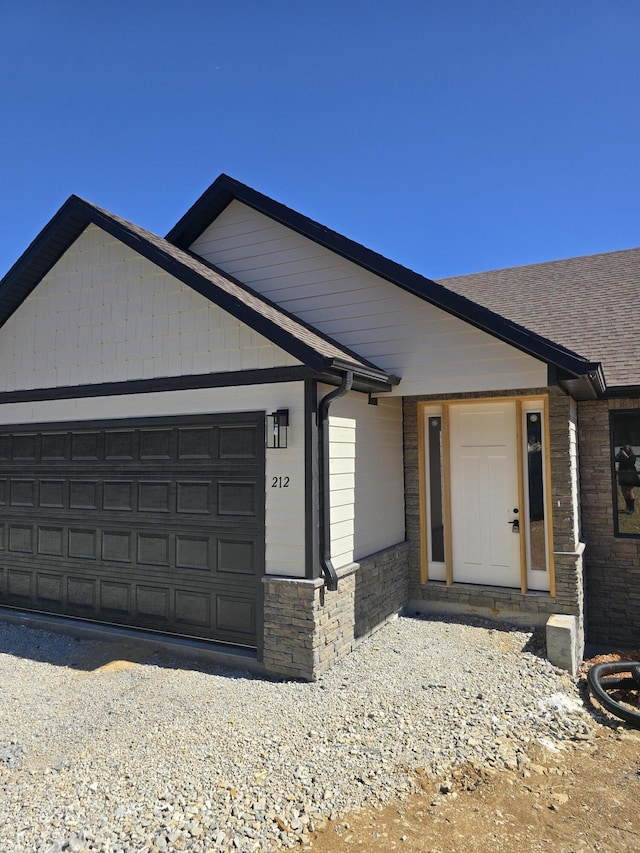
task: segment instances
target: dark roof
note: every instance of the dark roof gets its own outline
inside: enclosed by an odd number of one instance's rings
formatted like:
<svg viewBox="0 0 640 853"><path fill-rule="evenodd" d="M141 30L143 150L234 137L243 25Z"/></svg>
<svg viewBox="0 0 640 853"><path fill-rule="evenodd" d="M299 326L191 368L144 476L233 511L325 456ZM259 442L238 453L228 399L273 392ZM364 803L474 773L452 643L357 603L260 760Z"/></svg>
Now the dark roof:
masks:
<svg viewBox="0 0 640 853"><path fill-rule="evenodd" d="M640 248L567 259L443 279L439 282L454 293L461 294L517 323L525 325L535 333L551 339L593 361L602 362L607 387L640 385Z"/></svg>
<svg viewBox="0 0 640 853"><path fill-rule="evenodd" d="M372 388L398 381L371 363L312 328L222 271L155 235L76 196L72 195L0 282L0 327L6 321L88 225L93 223L267 338L319 374L353 370L361 383L370 383Z"/></svg>
<svg viewBox="0 0 640 853"><path fill-rule="evenodd" d="M532 356L557 368L559 378L586 377L587 387L580 389L580 395L592 396L602 385L598 361L593 361L582 353L530 328L525 320L516 321L498 309L473 300L473 296L461 293L422 276L349 239L243 184L225 175L220 175L169 232L165 239L184 249L188 249L198 237L233 200L237 200L394 284Z"/></svg>

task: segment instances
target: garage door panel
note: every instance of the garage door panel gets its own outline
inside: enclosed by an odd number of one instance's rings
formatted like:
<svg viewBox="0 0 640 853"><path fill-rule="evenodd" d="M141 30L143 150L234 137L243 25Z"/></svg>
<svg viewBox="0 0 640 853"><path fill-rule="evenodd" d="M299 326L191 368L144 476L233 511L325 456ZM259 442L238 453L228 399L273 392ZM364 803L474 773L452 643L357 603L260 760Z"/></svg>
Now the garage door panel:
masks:
<svg viewBox="0 0 640 853"><path fill-rule="evenodd" d="M76 481L72 480L69 484L69 509L97 510L102 502L101 496L102 488L102 484L96 480L86 480Z"/></svg>
<svg viewBox="0 0 640 853"><path fill-rule="evenodd" d="M0 435L0 461L11 463L39 462L57 464L72 461L79 464L121 461L146 463L161 461L184 463L206 460L228 461L261 460L263 429L254 423L186 427L158 427L127 429L75 429L31 433L19 431Z"/></svg>
<svg viewBox="0 0 640 853"><path fill-rule="evenodd" d="M11 448L11 458L15 461L35 461L39 455L38 451L40 445L39 436L36 434L21 434L14 435Z"/></svg>
<svg viewBox="0 0 640 853"><path fill-rule="evenodd" d="M0 433L0 459L5 476L0 481L0 603L126 625L137 626L255 646L260 619L264 565L264 447L262 421L234 422L222 415L221 422L202 423L105 427L52 428Z"/></svg>
<svg viewBox="0 0 640 853"><path fill-rule="evenodd" d="M160 620L165 623L170 624L170 600L171 590L166 586L156 586L138 585L136 589L136 613L147 617L151 617L155 620Z"/></svg>
<svg viewBox="0 0 640 853"><path fill-rule="evenodd" d="M210 460L214 458L214 450L213 433L211 429L193 428L181 428L178 432L178 459L182 461L185 460Z"/></svg>
<svg viewBox="0 0 640 853"><path fill-rule="evenodd" d="M257 431L254 427L238 426L220 426L218 433L218 456L221 460L244 459L256 459L258 447L257 443L258 439Z"/></svg>
<svg viewBox="0 0 640 853"><path fill-rule="evenodd" d="M23 504L0 507L0 523L12 522L17 523L21 520L38 520L42 522L65 522L69 524L92 522L107 522L114 525L124 524L142 529L149 526L191 527L212 530L225 530L231 526L260 532L263 510L258 482L248 483L225 483L215 487L218 504L207 509L207 502L214 493L214 485L206 490L199 485L189 495L185 494L185 503L178 504L175 493L177 489L172 488L168 497L162 494L162 488L151 498L148 492L143 496L140 511L136 506L138 500L134 486L99 488L97 506L92 503L81 507L79 497L73 504L65 497L70 488L47 487L47 495L44 501L39 499L34 506ZM168 499L169 509L165 509Z"/></svg>
<svg viewBox="0 0 640 853"><path fill-rule="evenodd" d="M176 589L175 597L176 611L175 617L177 622L186 627L191 627L199 629L204 629L212 623L211 602L211 598L210 594L204 594L186 589Z"/></svg>
<svg viewBox="0 0 640 853"><path fill-rule="evenodd" d="M124 481L105 481L103 484L103 492L102 509L106 511L127 512L132 512L134 508L134 483L129 479Z"/></svg>
<svg viewBox="0 0 640 853"><path fill-rule="evenodd" d="M207 533L197 529L186 529L176 534L159 532L156 525L148 525L145 531L132 531L128 526L97 528L86 526L73 526L65 527L52 524L30 526L9 524L9 548L5 548L5 525L0 525L0 551L8 551L14 560L46 558L50 561L60 559L69 563L93 561L98 563L102 570L118 570L115 564L136 565L140 571L146 572L146 567L179 570L183 576L188 569L199 573L204 571L262 576L260 540L257 535L236 531L233 536L213 532Z"/></svg>
<svg viewBox="0 0 640 853"><path fill-rule="evenodd" d="M255 543L250 540L241 540L234 538L219 537L218 541L217 564L218 572L224 574L243 574L248 575L255 574L256 568L256 554Z"/></svg>
<svg viewBox="0 0 640 853"><path fill-rule="evenodd" d="M97 462L104 457L104 433L97 432L76 432L71 434L71 461Z"/></svg>
<svg viewBox="0 0 640 853"><path fill-rule="evenodd" d="M7 591L8 595L18 598L23 598L32 599L32 589L33 573L17 569L9 569L7 573Z"/></svg>
<svg viewBox="0 0 640 853"><path fill-rule="evenodd" d="M211 562L211 552L210 537L206 536L191 536L184 534L176 535L176 556L175 563L177 569L211 570L213 568Z"/></svg>
<svg viewBox="0 0 640 853"><path fill-rule="evenodd" d="M105 614L119 615L129 620L132 610L131 596L132 590L130 583L109 581L101 581L99 586L100 594L100 601L98 609Z"/></svg>
<svg viewBox="0 0 640 853"><path fill-rule="evenodd" d="M207 481L195 482L177 481L176 509L176 513L211 515L212 481Z"/></svg>
<svg viewBox="0 0 640 853"><path fill-rule="evenodd" d="M142 430L139 434L139 454L141 460L151 460L156 461L165 460L169 460L175 456L175 447L176 435L174 430L168 429L155 429L151 430Z"/></svg>
<svg viewBox="0 0 640 853"><path fill-rule="evenodd" d="M53 556L64 557L64 550L65 532L63 527L51 527L39 526L37 534L37 548L38 554L49 556Z"/></svg>
<svg viewBox="0 0 640 853"><path fill-rule="evenodd" d="M65 578L60 574L44 573L38 572L36 575L36 598L40 600L53 602L57 604L62 605L64 597L63 593L63 589Z"/></svg>
<svg viewBox="0 0 640 853"><path fill-rule="evenodd" d="M98 558L97 543L98 530L87 528L69 528L68 533L68 554L69 558L94 561Z"/></svg>
<svg viewBox="0 0 640 853"><path fill-rule="evenodd" d="M216 621L218 630L228 635L237 633L250 634L255 633L256 617L255 600L243 595L228 592L216 595Z"/></svg>
<svg viewBox="0 0 640 853"><path fill-rule="evenodd" d="M70 437L68 433L65 432L61 433L53 433L43 434L41 438L41 460L51 462L68 460L70 453Z"/></svg>
<svg viewBox="0 0 640 853"><path fill-rule="evenodd" d="M43 508L57 508L64 509L67 501L65 493L66 491L66 482L61 479L56 480L41 480L39 486L39 506Z"/></svg>
<svg viewBox="0 0 640 853"><path fill-rule="evenodd" d="M129 479L118 480L112 477L72 479L54 478L14 478L0 482L0 507L6 507L10 515L13 509L18 516L26 508L38 508L42 510L60 510L66 514L93 512L143 514L147 516L151 513L207 516L207 525L213 515L225 516L258 517L263 509L260 502L262 486L256 479L248 480L229 473L223 478L202 479L202 471L197 472L190 481L180 471L181 479L152 479L147 475L134 479L137 472L128 472ZM8 490L9 504L4 500Z"/></svg>
<svg viewBox="0 0 640 853"><path fill-rule="evenodd" d="M143 480L138 483L138 495L137 506L138 512L155 512L168 513L172 511L172 490L170 481L147 481Z"/></svg>
<svg viewBox="0 0 640 853"><path fill-rule="evenodd" d="M105 461L133 461L137 454L138 450L138 434L135 430L119 431L107 431L105 435Z"/></svg>
<svg viewBox="0 0 640 853"><path fill-rule="evenodd" d="M218 515L255 516L257 508L256 482L219 481L217 485L217 509Z"/></svg>
<svg viewBox="0 0 640 853"><path fill-rule="evenodd" d="M128 531L106 530L102 532L102 560L105 562L132 563L134 557L133 550L133 534Z"/></svg>
<svg viewBox="0 0 640 853"><path fill-rule="evenodd" d="M169 567L169 536L165 534L153 533L145 533L137 535L137 563L144 565L149 565L161 567Z"/></svg>
<svg viewBox="0 0 640 853"><path fill-rule="evenodd" d="M33 553L33 528L30 526L14 524L9 524L9 545L8 550L12 552L29 554Z"/></svg>
<svg viewBox="0 0 640 853"><path fill-rule="evenodd" d="M16 507L31 507L35 506L36 481L32 479L24 480L14 479L10 481L10 505Z"/></svg>
<svg viewBox="0 0 640 853"><path fill-rule="evenodd" d="M67 580L67 600L70 606L74 608L79 608L85 612L97 610L96 603L97 603L96 592L97 583L95 580L82 577L69 577Z"/></svg>

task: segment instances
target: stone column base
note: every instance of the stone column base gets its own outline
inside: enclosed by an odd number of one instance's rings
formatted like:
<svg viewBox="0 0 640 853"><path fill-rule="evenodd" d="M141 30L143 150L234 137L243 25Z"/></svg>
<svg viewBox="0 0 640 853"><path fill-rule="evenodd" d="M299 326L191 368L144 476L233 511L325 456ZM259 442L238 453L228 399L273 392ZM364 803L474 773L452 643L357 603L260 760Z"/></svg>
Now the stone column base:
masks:
<svg viewBox="0 0 640 853"><path fill-rule="evenodd" d="M401 611L407 603L408 577L407 544L401 543L337 570L339 580L337 592L328 591L322 579L300 579L277 576L264 576L264 610L263 665L268 673L306 680L316 680L336 662L351 652L359 642Z"/></svg>
<svg viewBox="0 0 640 853"><path fill-rule="evenodd" d="M263 663L267 672L305 680L315 680L335 662L352 650L354 643L354 600L356 563L351 565L348 572L339 572L339 589L334 592L326 591L323 579L309 580L270 576L264 577L264 626Z"/></svg>
<svg viewBox="0 0 640 853"><path fill-rule="evenodd" d="M581 657L578 639L579 620L577 616L555 614L550 616L546 624L547 657L552 664L569 672L572 677L576 677Z"/></svg>

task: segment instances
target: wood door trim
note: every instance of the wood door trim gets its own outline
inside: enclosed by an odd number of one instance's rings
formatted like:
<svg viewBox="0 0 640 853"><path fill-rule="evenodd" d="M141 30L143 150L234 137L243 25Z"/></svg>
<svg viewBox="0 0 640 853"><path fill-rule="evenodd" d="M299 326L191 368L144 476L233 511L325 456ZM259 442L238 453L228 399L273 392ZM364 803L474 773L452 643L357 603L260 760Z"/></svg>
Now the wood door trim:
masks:
<svg viewBox="0 0 640 853"><path fill-rule="evenodd" d="M445 534L444 538L445 550L445 571L446 585L450 586L453 582L453 556L451 523L452 525L451 500L451 465L450 442L450 415L448 403L442 403L443 458L443 487Z"/></svg>
<svg viewBox="0 0 640 853"><path fill-rule="evenodd" d="M420 576L421 584L426 584L429 579L429 546L426 515L427 511L426 451L425 442L425 415L424 406L418 405L417 413L418 441L419 508L420 518L419 530L420 534Z"/></svg>
<svg viewBox="0 0 640 853"><path fill-rule="evenodd" d="M516 399L516 444L518 491L520 554L520 569L521 591L523 595L527 593L527 553L526 549L528 532L528 519L525 519L524 465L523 458L524 451L522 418L523 418L522 400Z"/></svg>

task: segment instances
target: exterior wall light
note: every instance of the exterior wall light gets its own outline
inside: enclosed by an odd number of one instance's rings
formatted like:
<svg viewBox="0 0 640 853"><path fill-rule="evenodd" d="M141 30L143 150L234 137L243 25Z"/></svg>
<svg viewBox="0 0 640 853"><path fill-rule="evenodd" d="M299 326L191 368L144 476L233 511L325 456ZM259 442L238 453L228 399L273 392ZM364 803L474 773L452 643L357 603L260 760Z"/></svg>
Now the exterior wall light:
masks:
<svg viewBox="0 0 640 853"><path fill-rule="evenodd" d="M267 448L287 448L287 437L289 422L289 409L280 409L266 416L266 444Z"/></svg>

